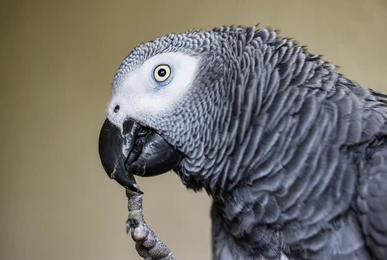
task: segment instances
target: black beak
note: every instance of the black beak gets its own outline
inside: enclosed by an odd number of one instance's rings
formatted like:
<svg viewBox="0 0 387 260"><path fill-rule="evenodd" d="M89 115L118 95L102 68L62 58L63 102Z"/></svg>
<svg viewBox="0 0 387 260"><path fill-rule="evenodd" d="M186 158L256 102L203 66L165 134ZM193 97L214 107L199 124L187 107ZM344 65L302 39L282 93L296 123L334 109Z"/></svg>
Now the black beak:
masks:
<svg viewBox="0 0 387 260"><path fill-rule="evenodd" d="M125 138L118 127L113 124L107 119L106 119L101 129L99 139L99 153L101 161L105 171L111 179L115 179L119 184L131 190L142 194L135 180L134 176L126 173L125 166L126 157L132 148L133 148L134 138Z"/></svg>
<svg viewBox="0 0 387 260"><path fill-rule="evenodd" d="M155 176L169 171L176 168L182 157L180 153L165 141L161 136L151 129L143 127L136 122L129 119L124 122L122 131L116 126L106 119L101 130L99 140L99 153L102 164L106 172L111 179L115 179L119 184L134 192L142 193L139 188L135 180L134 175L138 175L144 177Z"/></svg>

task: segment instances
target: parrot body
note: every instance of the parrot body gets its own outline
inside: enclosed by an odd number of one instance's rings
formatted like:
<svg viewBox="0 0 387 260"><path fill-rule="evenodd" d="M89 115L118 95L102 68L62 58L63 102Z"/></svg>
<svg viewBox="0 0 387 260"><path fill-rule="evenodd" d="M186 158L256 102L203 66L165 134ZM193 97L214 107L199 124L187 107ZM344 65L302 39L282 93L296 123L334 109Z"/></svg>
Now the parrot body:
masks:
<svg viewBox="0 0 387 260"><path fill-rule="evenodd" d="M160 139L160 143L179 154L157 155L163 163L162 171L146 171L153 163L142 152L141 148L149 138L136 138L131 148L124 150L126 175L152 176L174 169L185 186L196 191L203 189L214 199L211 212L212 228L213 259L387 259L387 96L359 85L335 71L335 67L288 39L280 39L273 30L238 27L222 27L209 31L192 31L180 34L171 34L139 46L126 57L115 76L107 118L111 125L121 130L128 119Z"/></svg>

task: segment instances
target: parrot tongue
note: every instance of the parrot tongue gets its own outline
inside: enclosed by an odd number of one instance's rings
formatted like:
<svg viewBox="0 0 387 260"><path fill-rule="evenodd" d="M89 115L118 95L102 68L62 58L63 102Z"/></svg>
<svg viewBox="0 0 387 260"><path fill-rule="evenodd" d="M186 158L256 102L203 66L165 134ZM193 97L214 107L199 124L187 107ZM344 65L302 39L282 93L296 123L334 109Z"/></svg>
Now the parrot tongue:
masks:
<svg viewBox="0 0 387 260"><path fill-rule="evenodd" d="M135 180L134 175L128 173L125 169L125 162L135 144L137 134L140 129L139 125L133 121L128 121L123 127L123 131L122 135L119 128L106 119L101 129L99 139L99 153L100 159L105 171L110 178L116 180L119 184L132 191L143 194Z"/></svg>

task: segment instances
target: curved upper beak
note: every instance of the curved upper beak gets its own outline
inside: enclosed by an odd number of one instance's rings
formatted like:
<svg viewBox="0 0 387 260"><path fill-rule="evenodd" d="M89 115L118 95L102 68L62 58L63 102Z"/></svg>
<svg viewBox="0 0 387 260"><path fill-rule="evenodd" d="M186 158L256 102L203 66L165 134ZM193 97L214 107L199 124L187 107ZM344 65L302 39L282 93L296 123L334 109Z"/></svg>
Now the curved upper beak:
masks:
<svg viewBox="0 0 387 260"><path fill-rule="evenodd" d="M99 155L104 169L107 174L111 179L115 179L119 184L131 190L142 194L134 178L133 174L128 174L125 169L125 163L127 156L133 148L135 139L131 134L134 134L130 132L125 136L121 132L119 128L106 119L104 122L100 132L99 141Z"/></svg>
<svg viewBox="0 0 387 260"><path fill-rule="evenodd" d="M111 179L115 179L119 184L134 192L142 193L139 188L135 180L134 175L138 175L143 177L147 177L162 174L176 168L182 157L179 151L175 149L161 136L151 129L143 127L135 121L128 119L124 122L121 130L107 119L106 119L101 129L99 140L99 153L102 164L106 172Z"/></svg>

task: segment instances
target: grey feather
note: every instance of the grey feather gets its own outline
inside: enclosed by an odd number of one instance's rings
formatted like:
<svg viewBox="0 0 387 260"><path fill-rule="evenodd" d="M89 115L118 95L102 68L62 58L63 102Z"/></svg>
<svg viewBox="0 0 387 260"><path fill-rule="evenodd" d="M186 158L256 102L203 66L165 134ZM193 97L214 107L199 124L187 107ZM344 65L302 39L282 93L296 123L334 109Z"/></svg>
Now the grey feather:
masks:
<svg viewBox="0 0 387 260"><path fill-rule="evenodd" d="M213 259L349 259L386 259L387 252L387 97L381 93L365 88L337 73L334 66L324 61L320 56L311 54L289 39L280 39L273 30L238 27L222 27L209 31L192 31L175 35L171 34L137 47L123 62L116 75L113 86L113 93L124 77L153 55L166 52L181 52L201 59L199 70L189 92L170 114L147 124L185 155L176 170L184 185L197 191L204 188L214 200L212 215Z"/></svg>

